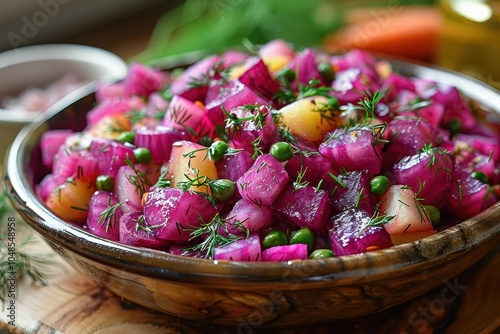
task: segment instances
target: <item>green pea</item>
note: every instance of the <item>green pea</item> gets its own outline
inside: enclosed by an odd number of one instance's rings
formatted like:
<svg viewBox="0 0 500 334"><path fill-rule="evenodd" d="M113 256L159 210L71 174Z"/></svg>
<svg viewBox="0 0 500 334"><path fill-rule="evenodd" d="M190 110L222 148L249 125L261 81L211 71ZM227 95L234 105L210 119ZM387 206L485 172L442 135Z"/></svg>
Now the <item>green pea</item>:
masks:
<svg viewBox="0 0 500 334"><path fill-rule="evenodd" d="M475 171L471 173L471 176L476 179L485 184L487 184L489 183L488 176L484 173L480 171Z"/></svg>
<svg viewBox="0 0 500 334"><path fill-rule="evenodd" d="M134 144L135 138L135 133L131 131L124 131L118 136L117 140L122 143L127 143Z"/></svg>
<svg viewBox="0 0 500 334"><path fill-rule="evenodd" d="M272 230L265 236L262 242L262 245L264 249L266 249L275 246L284 245L288 244L287 236L286 236L284 232L277 230Z"/></svg>
<svg viewBox="0 0 500 334"><path fill-rule="evenodd" d="M136 163L145 164L150 164L152 160L152 156L150 150L144 147L138 147L133 150L134 159Z"/></svg>
<svg viewBox="0 0 500 334"><path fill-rule="evenodd" d="M333 257L336 255L329 249L317 249L310 254L309 258L312 259L320 259Z"/></svg>
<svg viewBox="0 0 500 334"><path fill-rule="evenodd" d="M234 195L236 191L236 186L234 182L228 179L217 179L211 182L212 186L213 198L220 202L224 202L232 198Z"/></svg>
<svg viewBox="0 0 500 334"><path fill-rule="evenodd" d="M226 142L218 140L218 141L213 142L209 148L209 153L212 160L217 161L221 160L228 149L228 146Z"/></svg>
<svg viewBox="0 0 500 334"><path fill-rule="evenodd" d="M389 185L389 180L386 176L380 175L378 175L373 178L370 182L370 189L371 193L377 196L380 196L384 194L389 188L390 184Z"/></svg>
<svg viewBox="0 0 500 334"><path fill-rule="evenodd" d="M110 192L114 190L114 179L108 175L99 175L96 179L96 185L99 190L110 191Z"/></svg>
<svg viewBox="0 0 500 334"><path fill-rule="evenodd" d="M314 244L315 235L314 234L309 228L305 227L293 232L290 238L290 244L307 244L309 253L312 249Z"/></svg>
<svg viewBox="0 0 500 334"><path fill-rule="evenodd" d="M423 207L426 211L428 217L432 224L435 225L439 224L441 215L439 209L436 207L431 205L427 205Z"/></svg>
<svg viewBox="0 0 500 334"><path fill-rule="evenodd" d="M282 162L285 161L289 160L293 155L293 150L290 144L286 142L277 142L272 145L269 152L273 157Z"/></svg>
<svg viewBox="0 0 500 334"><path fill-rule="evenodd" d="M320 62L317 67L318 70L326 82L331 82L334 80L335 76L334 72L332 68L331 64L330 64L326 62Z"/></svg>

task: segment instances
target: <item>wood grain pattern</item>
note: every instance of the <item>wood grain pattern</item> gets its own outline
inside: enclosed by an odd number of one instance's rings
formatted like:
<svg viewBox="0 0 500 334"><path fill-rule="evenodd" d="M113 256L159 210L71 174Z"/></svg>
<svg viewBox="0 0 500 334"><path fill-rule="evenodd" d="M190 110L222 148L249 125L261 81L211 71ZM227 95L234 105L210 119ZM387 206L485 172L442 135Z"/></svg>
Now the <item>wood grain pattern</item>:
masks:
<svg viewBox="0 0 500 334"><path fill-rule="evenodd" d="M233 327L215 326L185 320L150 310L121 299L74 270L60 259L65 269L56 276L48 286L36 286L25 280L19 286L20 297L17 304L17 328L6 326L5 312L1 318L0 333L58 334L89 333L97 334L146 333L274 333L276 329L253 326L251 322L241 323ZM465 333L493 333L500 328L500 270L500 248L497 249L471 268L453 279L446 281L437 288L418 298L391 309L372 315L350 320L338 321L301 328L281 328L279 333L330 333L334 328L336 332L349 333ZM40 243L42 249L48 246Z"/></svg>

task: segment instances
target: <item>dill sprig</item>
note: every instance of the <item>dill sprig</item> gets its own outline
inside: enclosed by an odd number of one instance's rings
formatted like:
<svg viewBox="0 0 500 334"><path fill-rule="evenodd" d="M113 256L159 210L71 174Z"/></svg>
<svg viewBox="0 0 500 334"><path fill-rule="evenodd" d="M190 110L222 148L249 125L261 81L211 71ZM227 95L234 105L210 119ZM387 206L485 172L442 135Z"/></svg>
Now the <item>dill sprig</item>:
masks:
<svg viewBox="0 0 500 334"><path fill-rule="evenodd" d="M205 196L212 204L212 205L216 206L216 201L215 194L220 194L230 187L226 182L222 182L221 179L215 179L213 180L207 176L199 175L199 169L193 169L195 175L192 177L184 173L185 181L176 182L176 186L183 191L185 191L201 188L203 189L203 191L193 190L195 191Z"/></svg>
<svg viewBox="0 0 500 334"><path fill-rule="evenodd" d="M109 197L108 196L107 207L99 216L98 221L98 225L102 228L100 229L105 229L106 233L108 232L110 228L114 228L118 226L119 225L118 210L124 202L119 202L113 205L111 205L111 198Z"/></svg>
<svg viewBox="0 0 500 334"><path fill-rule="evenodd" d="M232 234L227 232L228 221L232 218L223 218L218 213L210 222L205 223L200 216L202 223L197 229L185 229L191 231L189 241L196 241L201 239L201 241L190 247L184 248L184 252L201 252L205 258L209 258L213 259L215 248L225 246L243 238L242 236ZM247 239L249 235L249 230L242 224L243 222L236 221L231 223L233 227L240 229L246 235ZM222 235L221 231L226 232L227 235Z"/></svg>
<svg viewBox="0 0 500 334"><path fill-rule="evenodd" d="M307 181L303 181L303 179L306 173L308 168L306 167L304 170L303 165L301 165L300 169L297 174L297 176L294 182L293 183L293 188L292 193L300 189L307 187L309 184L309 182Z"/></svg>
<svg viewBox="0 0 500 334"><path fill-rule="evenodd" d="M146 173L139 171L131 160L127 154L125 161L128 166L132 169L133 174L126 174L127 179L130 183L136 187L136 191L139 191L140 196L147 192L153 184L148 177L150 173Z"/></svg>

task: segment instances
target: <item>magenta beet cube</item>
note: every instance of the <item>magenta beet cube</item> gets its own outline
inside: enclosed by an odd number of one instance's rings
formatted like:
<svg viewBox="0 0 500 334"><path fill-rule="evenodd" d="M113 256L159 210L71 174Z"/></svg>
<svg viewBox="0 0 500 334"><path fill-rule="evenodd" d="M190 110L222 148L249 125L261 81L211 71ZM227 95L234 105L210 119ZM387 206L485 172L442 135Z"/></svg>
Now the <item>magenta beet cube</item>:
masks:
<svg viewBox="0 0 500 334"><path fill-rule="evenodd" d="M82 178L88 180L94 180L100 173L99 165L100 163L98 159L92 153L85 149L75 150L70 149L67 145L61 145L54 157L52 172L53 178L57 184L62 184L69 178Z"/></svg>
<svg viewBox="0 0 500 334"><path fill-rule="evenodd" d="M100 175L108 175L115 178L119 168L126 163L127 159L134 163L133 146L124 144L113 140L100 137L94 137L91 143L89 150L93 156L97 161L98 170Z"/></svg>
<svg viewBox="0 0 500 334"><path fill-rule="evenodd" d="M411 156L418 153L426 144L430 144L434 147L438 146L442 137L437 137L439 130L425 121L417 119L395 119L387 124L387 127L384 133L384 139L388 140L388 143L384 146L383 159L383 164L384 170L390 170L394 164L398 163L403 158L407 156Z"/></svg>
<svg viewBox="0 0 500 334"><path fill-rule="evenodd" d="M144 126L136 128L135 133L135 139L134 144L138 147L144 147L149 149L151 153L153 163L165 163L169 161L173 143L180 140L187 140L189 136L188 136L187 132L167 126L158 125L156 126Z"/></svg>
<svg viewBox="0 0 500 334"><path fill-rule="evenodd" d="M292 244L288 245L284 245L271 247L262 251L262 262L285 262L293 260L304 260L308 259L308 253L307 244Z"/></svg>
<svg viewBox="0 0 500 334"><path fill-rule="evenodd" d="M254 150L252 142L259 141L259 145L263 151L268 151L272 143L276 142L277 138L275 126L270 109L264 106L259 106L248 105L231 109L231 114L233 114L240 119L249 119L243 121L241 126L236 129L230 129L226 128L226 132L231 139L231 146L237 149L243 149L253 154ZM264 121L260 121L261 117Z"/></svg>
<svg viewBox="0 0 500 334"><path fill-rule="evenodd" d="M123 82L124 88L124 92L129 95L135 95L144 97L148 97L150 94L159 90L164 86L167 78L165 73L159 70L152 68L140 63L134 62L129 67L129 71Z"/></svg>
<svg viewBox="0 0 500 334"><path fill-rule="evenodd" d="M236 234L241 234L241 229L236 223L240 224L247 228L250 232L254 232L258 231L262 228L271 224L273 219L271 208L269 206L261 205L260 206L249 200L241 197L234 205L231 211L226 215L226 220L229 225L227 230L231 233Z"/></svg>
<svg viewBox="0 0 500 334"><path fill-rule="evenodd" d="M258 58L252 58L247 60L248 69L239 77L239 81L268 99L273 99L275 94L280 88L279 83L273 78L271 76L267 68L262 59Z"/></svg>
<svg viewBox="0 0 500 334"><path fill-rule="evenodd" d="M153 231L144 225L144 219L142 211L137 211L135 212L127 213L122 216L119 221L119 242L128 245L132 246L156 249L162 249L166 247L167 243L160 239L154 237Z"/></svg>
<svg viewBox="0 0 500 334"><path fill-rule="evenodd" d="M382 152L378 143L371 130L364 129L354 130L345 132L341 130L336 131L320 145L318 149L320 153L330 161L332 167L336 170L356 171L362 170L366 170L375 175L380 173Z"/></svg>
<svg viewBox="0 0 500 334"><path fill-rule="evenodd" d="M218 173L218 177L228 179L235 182L254 164L251 153L247 151L240 151L234 154L227 154L223 156L223 158L215 163Z"/></svg>
<svg viewBox="0 0 500 334"><path fill-rule="evenodd" d="M214 55L204 59L188 67L177 79L173 81L170 87L171 94L179 95L191 101L204 101L207 93L209 83L204 79L214 75L213 71L215 70L220 59L219 56Z"/></svg>
<svg viewBox="0 0 500 334"><path fill-rule="evenodd" d="M192 230L197 228L203 223L208 223L214 218L218 211L206 197L199 193L188 191L184 192L176 188L169 188L153 187L149 193L144 205L144 214L146 225L152 228L155 236L160 239L168 241L189 241Z"/></svg>
<svg viewBox="0 0 500 334"><path fill-rule="evenodd" d="M214 126L208 118L206 109L183 97L178 95L174 95L167 108L165 114L162 124L168 127L176 128L176 129L189 132L193 137L200 137L206 135L213 137L214 135Z"/></svg>
<svg viewBox="0 0 500 334"><path fill-rule="evenodd" d="M325 232L325 225L330 215L330 208L329 197L326 191L320 189L318 190L311 186L307 186L295 189L291 183L281 193L272 206L273 213L280 219L293 224L300 228L307 227L313 231L320 233Z"/></svg>
<svg viewBox="0 0 500 334"><path fill-rule="evenodd" d="M73 134L73 130L69 129L63 129L59 130L49 130L43 133L40 139L40 145L42 157L42 162L47 168L52 168L54 157L60 148L65 142L68 137Z"/></svg>
<svg viewBox="0 0 500 334"><path fill-rule="evenodd" d="M452 177L450 198L446 210L450 213L463 219L468 219L480 213L483 208L484 200L489 198L487 196L489 192L489 186L474 178L471 175L464 167L459 164L456 164Z"/></svg>
<svg viewBox="0 0 500 334"><path fill-rule="evenodd" d="M338 182L335 181L329 185L332 196L330 203L332 215L356 207L361 208L369 213L373 213L376 202L376 198L371 194L370 187L370 181L373 176L366 170L362 171L355 171L344 174L337 175Z"/></svg>
<svg viewBox="0 0 500 334"><path fill-rule="evenodd" d="M383 226L368 226L372 215L361 209L354 208L342 212L336 215L332 216L327 224L331 249L337 256L362 253L366 252L368 247L376 247L381 249L393 246L389 235Z"/></svg>
<svg viewBox="0 0 500 334"><path fill-rule="evenodd" d="M421 203L425 205L433 205L439 208L443 208L448 203L450 190L452 185L452 177L454 166L454 160L452 155L447 151L441 148L434 148L417 154L403 158L400 162L394 165L390 176L393 184L400 184L410 186L414 192L418 193L418 197L422 199Z"/></svg>
<svg viewBox="0 0 500 334"><path fill-rule="evenodd" d="M311 49L307 48L301 52L296 55L294 59L290 62L289 66L292 70L298 74L297 78L297 82L302 85L308 85L310 81L314 79L319 81L319 85L323 86L327 85L326 84L323 77L318 69L318 63L315 52Z"/></svg>
<svg viewBox="0 0 500 334"><path fill-rule="evenodd" d="M214 252L214 260L222 260L239 261L252 262L261 261L262 256L261 253L261 243L258 234L252 233L248 238L244 239L240 239L236 241L225 246L219 247L215 247Z"/></svg>
<svg viewBox="0 0 500 334"><path fill-rule="evenodd" d="M120 233L119 230L119 221L123 213L120 208L113 210L114 214L107 215L103 212L107 209L119 203L118 197L114 193L99 190L94 193L89 203L88 215L86 224L90 232L98 236L111 240L118 241Z"/></svg>
<svg viewBox="0 0 500 334"><path fill-rule="evenodd" d="M279 161L269 154L265 154L258 157L254 163L236 183L241 197L252 201L258 205L264 205L271 206L280 193L285 187L289 181L288 175L281 162Z"/></svg>
<svg viewBox="0 0 500 334"><path fill-rule="evenodd" d="M331 183L333 179L326 177L328 172L332 172L332 168L329 160L320 154L313 154L305 156L300 153L295 153L293 157L287 161L285 168L291 178L296 178L302 170L303 176L302 181L307 182L314 186L318 185L320 181L323 181L323 185ZM296 146L304 151L309 151L317 153L317 148L307 143L297 143Z"/></svg>
<svg viewBox="0 0 500 334"><path fill-rule="evenodd" d="M265 106L270 104L269 101L261 97L254 91L236 79L227 84L211 86L207 92L206 107L208 111L208 116L214 125L223 124L225 118L223 109L230 113L232 109L244 105L249 105L256 104Z"/></svg>

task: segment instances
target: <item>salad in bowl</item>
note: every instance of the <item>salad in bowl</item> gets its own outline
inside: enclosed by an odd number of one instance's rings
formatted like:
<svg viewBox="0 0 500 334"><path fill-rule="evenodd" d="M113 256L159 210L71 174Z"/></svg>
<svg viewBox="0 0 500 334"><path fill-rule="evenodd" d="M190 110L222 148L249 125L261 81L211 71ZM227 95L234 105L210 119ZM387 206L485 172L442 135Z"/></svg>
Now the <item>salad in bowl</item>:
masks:
<svg viewBox="0 0 500 334"><path fill-rule="evenodd" d="M283 41L274 40L252 53L232 50L205 58L183 70L163 71L137 63L131 65L123 82L98 87L96 94L97 103L86 115L86 125L82 130L56 129L45 132L40 141L42 161L47 174L36 186L36 194L53 213L93 234L122 244L159 250L170 254L216 260L263 262L319 259L369 252L419 240L478 214L498 201L500 151L498 133L474 114L474 108L456 87L423 78L406 76L393 70L391 63L359 50L332 56L314 49L294 50Z"/></svg>

